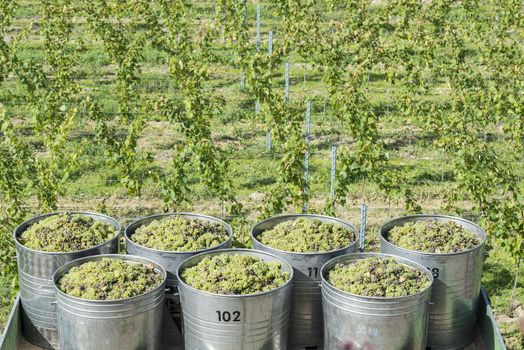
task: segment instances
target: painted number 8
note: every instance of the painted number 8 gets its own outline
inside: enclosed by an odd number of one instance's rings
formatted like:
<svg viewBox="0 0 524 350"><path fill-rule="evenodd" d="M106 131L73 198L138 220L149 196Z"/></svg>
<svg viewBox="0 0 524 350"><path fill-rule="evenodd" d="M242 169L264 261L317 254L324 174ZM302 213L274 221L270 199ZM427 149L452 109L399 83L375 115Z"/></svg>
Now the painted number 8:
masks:
<svg viewBox="0 0 524 350"><path fill-rule="evenodd" d="M439 276L439 268L433 268L427 267L427 268L432 274L434 278L438 278Z"/></svg>

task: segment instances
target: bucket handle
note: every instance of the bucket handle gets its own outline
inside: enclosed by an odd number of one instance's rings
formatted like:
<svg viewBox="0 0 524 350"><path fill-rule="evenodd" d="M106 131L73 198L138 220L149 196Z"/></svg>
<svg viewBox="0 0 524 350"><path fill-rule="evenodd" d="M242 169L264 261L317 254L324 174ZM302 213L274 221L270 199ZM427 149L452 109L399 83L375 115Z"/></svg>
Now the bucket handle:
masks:
<svg viewBox="0 0 524 350"><path fill-rule="evenodd" d="M181 295L180 294L180 293L177 286L166 286L165 289L165 293L167 294L171 294L175 296Z"/></svg>

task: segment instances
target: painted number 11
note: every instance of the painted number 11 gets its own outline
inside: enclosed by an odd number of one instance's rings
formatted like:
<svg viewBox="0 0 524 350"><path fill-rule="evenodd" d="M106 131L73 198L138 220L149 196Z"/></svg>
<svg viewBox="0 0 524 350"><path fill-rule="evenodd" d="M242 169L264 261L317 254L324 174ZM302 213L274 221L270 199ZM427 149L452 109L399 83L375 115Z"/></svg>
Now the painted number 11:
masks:
<svg viewBox="0 0 524 350"><path fill-rule="evenodd" d="M310 267L309 269L308 267L309 277L314 277L314 278L318 277L318 268L316 267Z"/></svg>

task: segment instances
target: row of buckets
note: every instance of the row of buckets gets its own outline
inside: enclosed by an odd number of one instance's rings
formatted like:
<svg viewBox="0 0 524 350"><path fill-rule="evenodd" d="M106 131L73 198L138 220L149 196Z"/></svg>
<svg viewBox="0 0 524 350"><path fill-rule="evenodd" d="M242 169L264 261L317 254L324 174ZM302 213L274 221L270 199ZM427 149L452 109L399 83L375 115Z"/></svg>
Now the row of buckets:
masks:
<svg viewBox="0 0 524 350"><path fill-rule="evenodd" d="M357 253L358 241L342 249L320 253L292 253L274 249L259 243L258 235L282 222L303 217L342 225L357 234L356 229L348 222L332 217L302 214L280 215L257 223L251 230L253 250L231 248L233 229L224 221L208 216L190 213L163 214L146 217L131 223L124 231L127 255L112 255L123 259L152 263L166 276L165 285L139 297L114 301L90 301L70 297L58 291L55 284L60 275L87 259L100 259L102 255L119 253L119 236L93 248L71 253L51 253L32 250L19 243L18 238L28 227L54 213L33 218L19 225L14 232L17 255L25 337L37 346L59 349L160 349L162 313L166 305L175 322L183 331L185 349L194 350L345 349L435 349L460 349L473 342L485 247L486 234L479 226L462 218L440 215L417 215L398 218L387 222L380 229L381 253ZM225 253L255 255L267 261L279 261L293 276L292 281L272 291L249 295L219 295L197 291L178 279L178 272L195 265L206 256ZM400 298L378 298L353 295L334 288L324 280L327 271L337 263L384 254L392 255L399 261L425 271L433 282L431 287L418 294ZM227 229L230 239L213 248L189 253L159 251L137 245L130 238L138 227L170 215L179 215L221 223ZM482 239L481 245L465 252L446 254L421 253L397 247L386 240L387 233L391 228L410 222L424 220L453 221ZM120 232L120 224L111 217L89 212L72 212L110 223Z"/></svg>

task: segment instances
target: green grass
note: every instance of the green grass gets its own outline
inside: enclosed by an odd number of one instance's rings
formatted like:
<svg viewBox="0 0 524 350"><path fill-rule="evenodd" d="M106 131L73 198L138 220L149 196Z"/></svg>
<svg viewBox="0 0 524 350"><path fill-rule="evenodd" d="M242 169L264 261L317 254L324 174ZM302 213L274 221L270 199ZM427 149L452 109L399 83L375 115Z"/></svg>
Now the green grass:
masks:
<svg viewBox="0 0 524 350"><path fill-rule="evenodd" d="M524 306L524 264L521 263L518 281L514 289L515 278L517 274L517 270L515 262L502 250L496 241L490 252L490 256L486 259L484 267L484 272L482 280L490 297L493 309L496 315L497 322L505 339L508 349L516 349L520 350L524 349L524 340L520 335L518 328L518 316L516 309Z"/></svg>
<svg viewBox="0 0 524 350"><path fill-rule="evenodd" d="M0 334L2 334L3 329L9 315L11 304L11 299L13 287L12 286L12 278L4 278L0 277Z"/></svg>

